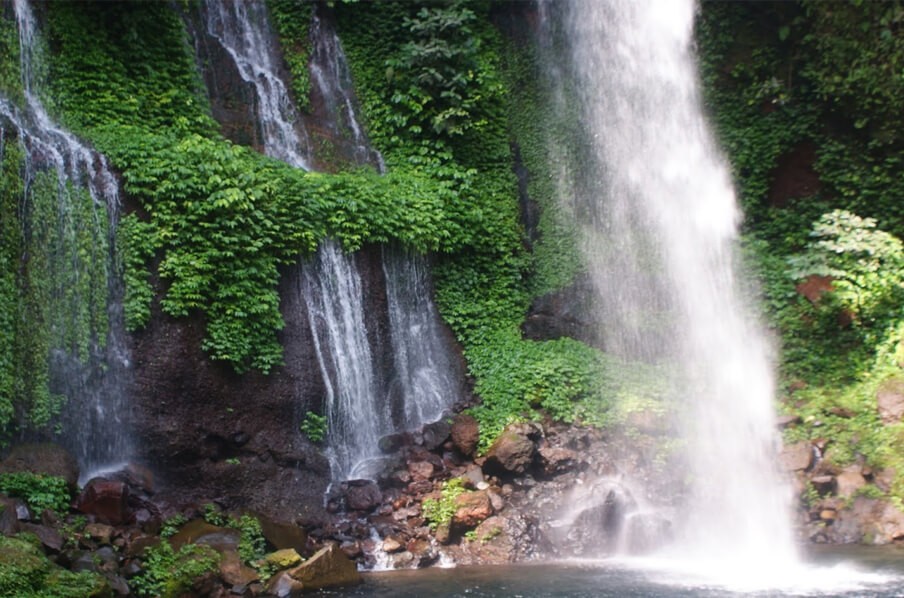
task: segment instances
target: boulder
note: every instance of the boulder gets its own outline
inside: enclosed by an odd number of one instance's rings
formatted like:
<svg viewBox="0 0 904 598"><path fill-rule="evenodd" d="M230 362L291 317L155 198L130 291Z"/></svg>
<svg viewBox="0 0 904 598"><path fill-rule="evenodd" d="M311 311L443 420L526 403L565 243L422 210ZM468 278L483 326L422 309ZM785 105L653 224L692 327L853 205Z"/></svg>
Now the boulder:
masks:
<svg viewBox="0 0 904 598"><path fill-rule="evenodd" d="M787 471L804 471L810 468L813 463L813 449L809 441L801 441L793 444L784 446L779 456L779 462L782 468Z"/></svg>
<svg viewBox="0 0 904 598"><path fill-rule="evenodd" d="M305 530L294 524L283 523L275 521L265 516L259 516L259 520L264 538L277 550L284 549L294 549L298 554L302 555L307 553L307 534Z"/></svg>
<svg viewBox="0 0 904 598"><path fill-rule="evenodd" d="M877 391L877 403L878 411L883 423L888 424L899 422L904 416L904 379L900 378L892 378L881 383Z"/></svg>
<svg viewBox="0 0 904 598"><path fill-rule="evenodd" d="M266 588L267 594L275 596L279 598L284 598L300 596L304 589L303 583L292 578L288 571L280 571L271 577Z"/></svg>
<svg viewBox="0 0 904 598"><path fill-rule="evenodd" d="M129 495L129 490L127 485L120 481L112 481L99 478L95 478L88 483L76 499L74 506L76 510L94 518L96 522L114 525L120 525L129 521L133 517L128 505Z"/></svg>
<svg viewBox="0 0 904 598"><path fill-rule="evenodd" d="M855 499L850 509L839 511L834 525L835 541L843 543L860 543L882 545L904 540L904 513L889 502L884 500L861 497Z"/></svg>
<svg viewBox="0 0 904 598"><path fill-rule="evenodd" d="M55 530L46 526L28 523L20 523L20 531L32 533L37 537L45 548L53 552L59 552L62 548L64 541L61 535Z"/></svg>
<svg viewBox="0 0 904 598"><path fill-rule="evenodd" d="M77 462L68 451L57 445L50 443L41 443L39 444L25 444L14 446L10 451L6 459L0 462L0 473L8 473L27 472L60 477L66 480L67 484L72 491L77 489L79 470Z"/></svg>
<svg viewBox="0 0 904 598"><path fill-rule="evenodd" d="M85 534L96 541L101 544L110 544L111 539L115 529L114 527L106 524L98 523L90 523L85 526L84 531Z"/></svg>
<svg viewBox="0 0 904 598"><path fill-rule="evenodd" d="M218 527L199 519L195 519L187 523L175 534L170 538L170 542L177 551L186 544L205 544L221 553L237 550L241 536L241 531L231 528Z"/></svg>
<svg viewBox="0 0 904 598"><path fill-rule="evenodd" d="M382 503L382 493L377 484L368 480L356 480L348 482L350 483L345 495L347 508L350 510L369 511Z"/></svg>
<svg viewBox="0 0 904 598"><path fill-rule="evenodd" d="M501 470L518 474L525 473L532 464L535 456L536 448L534 441L540 434L537 428L533 425L525 423L510 424L495 441L488 451L484 465L485 471Z"/></svg>
<svg viewBox="0 0 904 598"><path fill-rule="evenodd" d="M291 548L277 550L268 554L263 559L267 564L275 569L287 569L301 563L303 559L295 549Z"/></svg>
<svg viewBox="0 0 904 598"><path fill-rule="evenodd" d="M468 456L473 455L477 447L479 439L479 425L477 421L473 416L466 414L458 414L454 420L451 429L451 436L454 447L463 454Z"/></svg>
<svg viewBox="0 0 904 598"><path fill-rule="evenodd" d="M427 450L434 450L439 447L449 438L451 431L451 424L444 418L436 422L424 426L422 433L423 445Z"/></svg>
<svg viewBox="0 0 904 598"><path fill-rule="evenodd" d="M433 464L427 461L416 461L408 463L407 468L412 480L426 480L431 478L434 474L434 468Z"/></svg>
<svg viewBox="0 0 904 598"><path fill-rule="evenodd" d="M297 567L289 570L288 573L293 580L301 583L305 592L325 588L355 585L361 582L361 577L354 563L333 543L321 549L305 562Z"/></svg>
<svg viewBox="0 0 904 598"><path fill-rule="evenodd" d="M452 520L453 525L460 526L469 529L474 527L491 516L493 513L493 508L489 497L486 491L480 491L466 492L456 497L454 502L456 510Z"/></svg>
<svg viewBox="0 0 904 598"><path fill-rule="evenodd" d="M383 540L382 545L382 550L387 553L394 553L402 551L406 546L397 538L393 536L389 536Z"/></svg>

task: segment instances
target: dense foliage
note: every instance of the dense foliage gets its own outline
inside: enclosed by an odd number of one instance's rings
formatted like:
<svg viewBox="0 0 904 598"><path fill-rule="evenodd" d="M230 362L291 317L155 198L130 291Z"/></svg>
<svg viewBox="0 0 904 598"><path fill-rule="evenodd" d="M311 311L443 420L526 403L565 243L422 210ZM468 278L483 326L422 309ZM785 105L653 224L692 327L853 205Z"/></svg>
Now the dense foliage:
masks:
<svg viewBox="0 0 904 598"><path fill-rule="evenodd" d="M802 416L803 425L788 432L791 439L806 437L833 439L826 458L840 466L862 459L875 468L894 467L900 472L900 426L882 424L875 405L880 386L901 377L904 358L904 254L900 240L904 230L904 142L902 138L904 41L900 35L904 12L900 3L841 2L829 3L804 1L790 3L705 3L699 33L709 103L735 170L746 213L747 245L763 285L767 318L781 338L784 409ZM904 487L899 476L891 495L901 498Z"/></svg>
<svg viewBox="0 0 904 598"><path fill-rule="evenodd" d="M0 492L8 496L22 498L31 510L38 514L48 509L59 514L67 514L71 499L66 480L60 477L22 472L0 474Z"/></svg>

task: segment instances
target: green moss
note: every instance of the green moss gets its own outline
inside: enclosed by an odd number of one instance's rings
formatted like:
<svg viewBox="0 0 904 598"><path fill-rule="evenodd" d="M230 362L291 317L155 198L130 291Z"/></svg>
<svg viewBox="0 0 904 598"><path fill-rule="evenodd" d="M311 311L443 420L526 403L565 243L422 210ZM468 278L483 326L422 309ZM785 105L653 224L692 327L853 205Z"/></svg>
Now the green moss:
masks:
<svg viewBox="0 0 904 598"><path fill-rule="evenodd" d="M104 578L90 572L74 573L63 569L51 563L35 544L22 539L0 536L0 595L21 598L91 598L112 596L110 589Z"/></svg>

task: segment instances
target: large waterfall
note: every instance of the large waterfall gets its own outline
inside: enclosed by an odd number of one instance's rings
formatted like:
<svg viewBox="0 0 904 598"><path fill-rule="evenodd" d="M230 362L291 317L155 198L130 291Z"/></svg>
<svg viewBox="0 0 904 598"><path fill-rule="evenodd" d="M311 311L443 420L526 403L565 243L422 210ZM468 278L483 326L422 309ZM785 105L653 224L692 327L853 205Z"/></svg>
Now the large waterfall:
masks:
<svg viewBox="0 0 904 598"><path fill-rule="evenodd" d="M710 569L738 565L755 576L796 561L790 526L790 495L775 468L777 439L773 409L773 378L769 346L741 291L737 251L739 215L729 169L704 118L693 44L695 6L693 0L586 0L546 6L564 10L562 20L581 118L586 128L587 161L573 209L582 224L586 260L599 296L607 350L630 358L665 362L674 372L672 386L680 396L681 427L689 445L686 474L689 484L676 520L679 555L708 562Z"/></svg>
<svg viewBox="0 0 904 598"><path fill-rule="evenodd" d="M28 325L33 333L42 326L50 327L49 388L51 394L65 398L63 440L78 458L83 478L92 472L123 461L130 454L128 431L123 418L127 404L126 379L129 362L121 303L122 287L114 261L113 240L119 209L118 184L105 159L54 122L43 105L44 43L37 29L35 17L27 0L15 0L14 7L18 30L24 106L0 97L0 131L9 126L24 149L24 190L20 212L29 242L34 244L35 251L27 252L28 272L43 272L50 287L44 303L36 308L45 315Z"/></svg>
<svg viewBox="0 0 904 598"><path fill-rule="evenodd" d="M379 438L435 420L459 397L448 381L453 377L444 362L431 354L441 344L439 327L434 306L425 294L430 289L424 263L416 258L395 255L384 267L389 305L389 340L374 339L373 314L366 314L365 292L355 257L344 253L336 241L326 240L310 263L300 263L298 291L306 308L325 388L324 409L327 422L326 442L334 480L375 476L380 459ZM267 9L262 2L224 2L209 0L204 7L207 30L230 54L244 80L256 89L255 116L261 127L265 154L307 170L314 161L309 137L276 66L275 39L267 20ZM339 40L331 24L315 11L311 27L311 56L312 92L319 100L330 135L351 146L349 158L358 165L369 164L383 170L382 159L370 146L356 115L350 75ZM387 375L378 364L384 364L377 350L406 351L406 356L391 359L397 371ZM429 350L413 361L415 341ZM387 397L387 384L402 390Z"/></svg>

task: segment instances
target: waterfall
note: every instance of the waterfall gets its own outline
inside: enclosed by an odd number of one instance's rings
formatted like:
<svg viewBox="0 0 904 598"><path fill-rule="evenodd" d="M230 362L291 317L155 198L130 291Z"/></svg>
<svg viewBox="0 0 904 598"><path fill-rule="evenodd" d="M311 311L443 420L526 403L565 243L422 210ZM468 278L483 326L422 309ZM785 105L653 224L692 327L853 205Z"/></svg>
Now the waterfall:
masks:
<svg viewBox="0 0 904 598"><path fill-rule="evenodd" d="M328 425L327 442L333 478L342 480L368 477L376 473L373 468L378 464L380 438L393 432L390 410L383 398L367 333L361 281L352 259L343 253L337 243L329 241L322 244L313 263L303 266L301 279L318 358L326 387L325 408Z"/></svg>
<svg viewBox="0 0 904 598"><path fill-rule="evenodd" d="M456 380L456 369L450 358L453 353L445 339L440 317L432 300L432 284L426 259L415 255L408 255L401 250L385 248L382 261L386 282L390 332L395 375L389 382L389 403L401 405L402 429L416 429L425 423L437 421L459 396Z"/></svg>
<svg viewBox="0 0 904 598"><path fill-rule="evenodd" d="M19 40L21 69L25 103L21 107L0 96L0 125L12 128L24 150L24 193L21 212L31 236L43 234L48 245L40 248L44 256L28 255L29 263L37 258L46 260L51 289L49 300L49 323L51 331L50 392L66 397L64 440L79 462L84 480L91 472L123 461L131 453L128 432L123 419L126 407L126 381L129 359L122 310L123 287L115 266L113 243L119 211L118 184L104 157L79 141L76 137L53 122L43 104L44 43L37 29L35 18L28 0L14 0ZM46 172L56 179L50 192L54 202L52 218L37 208ZM90 330L85 330L88 306L99 302L107 323L90 322ZM92 296L81 296L77 289L85 287L85 276ZM87 347L78 339L91 336Z"/></svg>
<svg viewBox="0 0 904 598"><path fill-rule="evenodd" d="M336 139L350 138L353 161L358 164L374 164L381 173L386 169L381 155L372 149L356 115L351 76L339 38L334 28L328 26L315 10L311 27L311 35L313 46L310 67L316 90L321 94L327 115L327 123Z"/></svg>
<svg viewBox="0 0 904 598"><path fill-rule="evenodd" d="M232 58L242 79L254 88L256 100L254 111L261 130L265 154L306 170L310 170L311 152L310 144L286 85L279 73L277 45L269 24L266 5L259 1L235 1L209 0L204 3L204 10L207 32L219 42Z"/></svg>
<svg viewBox="0 0 904 598"><path fill-rule="evenodd" d="M676 374L672 386L681 397L682 425L689 445L686 476L690 482L677 523L678 550L682 557L744 567L748 575L765 574L797 560L790 529L790 496L775 468L777 439L773 409L773 378L769 346L740 289L737 249L739 214L728 167L704 118L693 44L694 4L692 0L588 0L543 6L544 14L560 10L578 102L589 148L584 178L572 191L577 197L573 210L581 227L586 260L600 297L607 350L633 358L668 363Z"/></svg>
<svg viewBox="0 0 904 598"><path fill-rule="evenodd" d="M366 314L365 294L354 256L346 255L337 242L326 240L311 261L299 265L297 290L305 306L326 391L324 407L327 424L326 442L334 479L342 480L375 476L380 463L380 438L403 429L412 429L437 419L458 396L451 388L451 365L437 354L442 344L436 311L431 302L425 262L395 254L383 265L389 303L390 343L377 338L378 330L369 331L367 322L378 315ZM207 30L229 53L245 82L253 84L256 94L255 115L262 129L265 154L307 170L312 162L310 143L276 65L275 41L263 2L224 2L208 0L204 7ZM356 114L348 66L337 35L330 23L315 10L311 26L311 55L312 93L322 100L327 127L335 139L348 140L352 147L351 157L356 164L372 164L383 171L382 157L371 147ZM395 392L388 397L380 366L381 356L372 344L392 347L395 373L391 378Z"/></svg>

